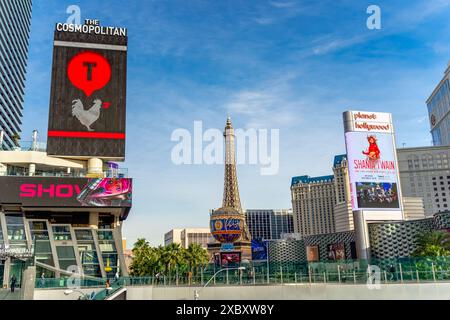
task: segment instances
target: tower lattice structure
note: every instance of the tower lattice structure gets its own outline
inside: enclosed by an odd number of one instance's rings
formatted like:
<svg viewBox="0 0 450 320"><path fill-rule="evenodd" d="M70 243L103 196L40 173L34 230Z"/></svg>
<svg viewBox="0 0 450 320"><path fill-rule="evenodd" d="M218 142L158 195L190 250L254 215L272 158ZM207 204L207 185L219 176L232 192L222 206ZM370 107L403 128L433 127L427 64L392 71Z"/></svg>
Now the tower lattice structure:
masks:
<svg viewBox="0 0 450 320"><path fill-rule="evenodd" d="M245 222L245 216L241 206L238 183L236 166L235 145L235 136L234 129L232 125L231 119L232 118L228 117L224 133L226 151L225 154L225 164L224 187L223 203L222 206L224 208L232 208L242 215L244 219L244 226L242 236L242 240L252 240L246 223Z"/></svg>

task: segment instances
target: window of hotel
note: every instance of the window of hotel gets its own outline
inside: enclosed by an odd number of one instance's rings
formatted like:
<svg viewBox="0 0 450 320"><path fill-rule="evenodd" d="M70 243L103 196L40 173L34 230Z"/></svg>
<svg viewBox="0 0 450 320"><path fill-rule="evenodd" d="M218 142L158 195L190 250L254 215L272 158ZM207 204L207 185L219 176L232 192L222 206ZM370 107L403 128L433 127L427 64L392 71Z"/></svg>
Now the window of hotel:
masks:
<svg viewBox="0 0 450 320"><path fill-rule="evenodd" d="M408 160L408 169L413 169L413 161L412 160Z"/></svg>
<svg viewBox="0 0 450 320"><path fill-rule="evenodd" d="M415 169L419 169L419 159L416 155L414 158L414 167Z"/></svg>
<svg viewBox="0 0 450 320"><path fill-rule="evenodd" d="M432 156L430 155L428 159L428 164L429 168L434 168L434 162Z"/></svg>
<svg viewBox="0 0 450 320"><path fill-rule="evenodd" d="M67 241L71 240L70 226L52 226L54 239L56 241Z"/></svg>
<svg viewBox="0 0 450 320"><path fill-rule="evenodd" d="M75 233L78 245L78 252L83 269L84 273L91 276L101 277L102 276L97 252L92 232L92 230L86 230L75 230Z"/></svg>
<svg viewBox="0 0 450 320"><path fill-rule="evenodd" d="M67 270L70 266L77 265L75 254L74 250L72 246L58 246L56 247L60 269Z"/></svg>
<svg viewBox="0 0 450 320"><path fill-rule="evenodd" d="M105 267L105 271L107 271L108 277L114 276L117 271L118 267L118 257L116 248L112 231L97 230L97 234L98 232L99 246L102 254L103 262Z"/></svg>
<svg viewBox="0 0 450 320"><path fill-rule="evenodd" d="M99 229L114 229L114 216L109 214L107 215L99 215L99 220L98 225Z"/></svg>
<svg viewBox="0 0 450 320"><path fill-rule="evenodd" d="M38 239L39 240L49 240L49 236L47 228L47 225L45 221L30 221L29 223L32 240Z"/></svg>
<svg viewBox="0 0 450 320"><path fill-rule="evenodd" d="M32 246L34 247L34 251L36 256L36 260L42 263L49 265L54 266L53 258L49 236L47 228L47 223L44 221L30 221L29 224L32 241Z"/></svg>
<svg viewBox="0 0 450 320"><path fill-rule="evenodd" d="M427 160L425 156L423 156L422 159L422 164L423 168L428 168L428 165Z"/></svg>
<svg viewBox="0 0 450 320"><path fill-rule="evenodd" d="M7 227L8 238L10 242L14 242L18 241L21 242L25 242L26 240L26 235L25 231L23 215L21 214L9 214L5 215Z"/></svg>

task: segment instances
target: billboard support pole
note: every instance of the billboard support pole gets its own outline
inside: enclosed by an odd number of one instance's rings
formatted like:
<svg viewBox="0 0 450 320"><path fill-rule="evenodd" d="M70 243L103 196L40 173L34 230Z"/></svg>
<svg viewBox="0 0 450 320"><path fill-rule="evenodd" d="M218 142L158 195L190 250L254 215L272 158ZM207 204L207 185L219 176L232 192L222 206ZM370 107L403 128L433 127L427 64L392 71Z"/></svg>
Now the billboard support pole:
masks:
<svg viewBox="0 0 450 320"><path fill-rule="evenodd" d="M357 256L359 260L364 260L368 261L370 256L369 252L370 248L368 236L368 226L364 216L364 211L354 211L353 213L355 233L356 233L356 238Z"/></svg>
<svg viewBox="0 0 450 320"><path fill-rule="evenodd" d="M271 283L270 282L270 266L269 259L270 251L269 249L270 241L267 241L267 255L266 259L267 263L267 284Z"/></svg>
<svg viewBox="0 0 450 320"><path fill-rule="evenodd" d="M103 175L103 162L101 159L95 158L90 158L88 161L88 175L98 176L99 175Z"/></svg>

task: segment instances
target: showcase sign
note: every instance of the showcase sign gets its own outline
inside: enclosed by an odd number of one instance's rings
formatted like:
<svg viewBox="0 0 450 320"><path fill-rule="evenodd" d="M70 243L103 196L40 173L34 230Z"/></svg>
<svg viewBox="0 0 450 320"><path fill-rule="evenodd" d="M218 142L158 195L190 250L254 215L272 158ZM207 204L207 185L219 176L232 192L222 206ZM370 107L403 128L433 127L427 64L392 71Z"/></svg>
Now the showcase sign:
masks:
<svg viewBox="0 0 450 320"><path fill-rule="evenodd" d="M398 165L397 160L391 115L386 113L348 112L344 114L346 132L345 136L350 184L352 208L355 211L359 210L390 211L397 211L401 209L401 195L399 185Z"/></svg>
<svg viewBox="0 0 450 320"><path fill-rule="evenodd" d="M38 177L0 177L0 204L17 204L27 207L131 207L132 203L132 180L128 178L101 178L97 179L77 178L60 178Z"/></svg>
<svg viewBox="0 0 450 320"><path fill-rule="evenodd" d="M127 51L127 39L125 29L104 27L98 25L68 26L57 23L55 32L49 119L47 154L57 156L96 157L106 159L123 159L125 155L126 93Z"/></svg>

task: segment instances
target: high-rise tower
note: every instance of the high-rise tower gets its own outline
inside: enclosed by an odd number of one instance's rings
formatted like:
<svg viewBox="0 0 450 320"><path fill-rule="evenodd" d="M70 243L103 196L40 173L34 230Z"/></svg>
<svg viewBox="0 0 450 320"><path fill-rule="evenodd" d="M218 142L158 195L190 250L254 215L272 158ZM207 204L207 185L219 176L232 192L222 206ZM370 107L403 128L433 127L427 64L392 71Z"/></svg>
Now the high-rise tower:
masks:
<svg viewBox="0 0 450 320"><path fill-rule="evenodd" d="M236 211L242 213L242 211L239 193L237 175L236 168L235 145L235 136L230 117L228 117L224 133L226 151L225 156L225 166L224 189L223 202L222 207L227 207L236 209Z"/></svg>
<svg viewBox="0 0 450 320"><path fill-rule="evenodd" d="M29 38L31 19L32 0L1 0L0 6L0 69L0 149L10 150L16 147L21 130L23 112L25 81L28 53Z"/></svg>
<svg viewBox="0 0 450 320"><path fill-rule="evenodd" d="M450 69L450 62L449 60L444 76L433 91L430 97L426 101L428 110L433 146L439 146L450 145Z"/></svg>
<svg viewBox="0 0 450 320"><path fill-rule="evenodd" d="M218 242L207 245L210 253L216 256L220 255L223 256L229 254L239 254L239 256L248 260L251 259L251 237L245 221L245 216L241 206L236 169L235 144L235 136L230 117L228 117L224 133L225 145L225 163L224 190L222 207L212 211L210 219L210 225L211 233ZM222 244L226 244L226 252ZM225 260L221 256L220 261Z"/></svg>

